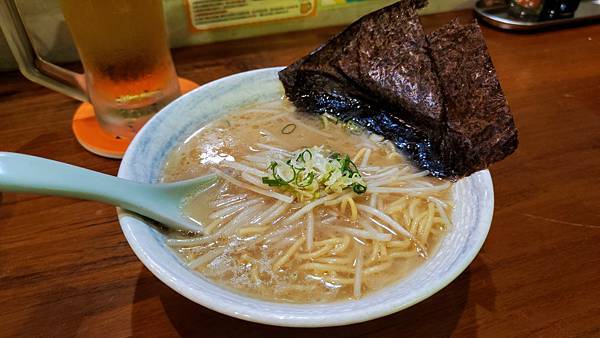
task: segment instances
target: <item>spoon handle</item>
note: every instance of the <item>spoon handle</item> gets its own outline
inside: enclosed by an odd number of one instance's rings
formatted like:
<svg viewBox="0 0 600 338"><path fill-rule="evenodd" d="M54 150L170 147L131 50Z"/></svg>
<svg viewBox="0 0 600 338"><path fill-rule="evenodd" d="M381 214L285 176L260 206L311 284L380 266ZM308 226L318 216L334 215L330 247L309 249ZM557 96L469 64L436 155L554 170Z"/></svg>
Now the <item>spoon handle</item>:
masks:
<svg viewBox="0 0 600 338"><path fill-rule="evenodd" d="M145 187L141 184L90 170L59 162L38 157L8 152L0 152L0 191L24 192L71 197L98 201L119 206L125 206L134 194Z"/></svg>
<svg viewBox="0 0 600 338"><path fill-rule="evenodd" d="M169 227L176 229L196 232L202 230L199 224L181 212L181 199L192 193L197 193L211 185L216 180L214 176L209 175L190 180L166 184L145 184L127 180L67 164L38 157L8 152L0 152L0 191L23 192L71 197L102 202L123 208L153 219Z"/></svg>

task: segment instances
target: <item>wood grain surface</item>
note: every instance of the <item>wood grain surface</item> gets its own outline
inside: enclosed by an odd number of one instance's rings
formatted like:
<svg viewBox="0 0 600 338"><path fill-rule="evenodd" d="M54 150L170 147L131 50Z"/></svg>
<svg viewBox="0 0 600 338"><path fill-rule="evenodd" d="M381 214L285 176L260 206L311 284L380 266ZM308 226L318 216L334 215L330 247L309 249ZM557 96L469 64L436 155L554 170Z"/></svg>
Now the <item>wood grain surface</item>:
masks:
<svg viewBox="0 0 600 338"><path fill-rule="evenodd" d="M476 259L454 282L425 301L398 313L365 323L335 328L311 329L290 329L261 325L230 318L199 306L166 287L139 262L121 233L114 208L99 203L53 197L5 193L0 204L0 336L162 337L183 336L227 337L402 337L532 337L600 337L600 24L532 34L507 33L484 27L484 35L520 132L520 147L514 155L492 167L496 202L494 220L487 241ZM33 154L116 175L119 162L94 156L79 146L70 129L70 120L78 102L29 82L17 73L0 73L0 150ZM204 83L241 71L287 64L318 46L341 28L337 27L178 49L172 51L179 75ZM470 10L422 17L427 29L436 28L457 15L464 21L473 19Z"/></svg>

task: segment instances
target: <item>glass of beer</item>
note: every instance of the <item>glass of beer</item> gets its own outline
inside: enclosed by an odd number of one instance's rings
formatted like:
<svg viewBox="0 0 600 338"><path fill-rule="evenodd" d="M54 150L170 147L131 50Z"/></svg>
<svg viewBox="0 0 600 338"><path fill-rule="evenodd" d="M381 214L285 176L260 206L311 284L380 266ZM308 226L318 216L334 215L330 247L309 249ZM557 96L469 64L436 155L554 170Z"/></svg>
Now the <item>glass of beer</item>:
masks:
<svg viewBox="0 0 600 338"><path fill-rule="evenodd" d="M25 33L20 34L19 27L23 25L18 16L10 18L16 20L10 28L14 29L16 38L9 39L23 50L24 57L15 56L24 75L36 82L81 100L89 101L93 105L96 117L102 129L111 134L123 138L131 138L151 116L180 94L179 84L168 46L168 39L161 0L60 0L62 10L68 27L72 35L84 68L84 74L78 74L48 63L36 55ZM13 0L4 0L0 7L0 13L12 10L16 13L16 7Z"/></svg>

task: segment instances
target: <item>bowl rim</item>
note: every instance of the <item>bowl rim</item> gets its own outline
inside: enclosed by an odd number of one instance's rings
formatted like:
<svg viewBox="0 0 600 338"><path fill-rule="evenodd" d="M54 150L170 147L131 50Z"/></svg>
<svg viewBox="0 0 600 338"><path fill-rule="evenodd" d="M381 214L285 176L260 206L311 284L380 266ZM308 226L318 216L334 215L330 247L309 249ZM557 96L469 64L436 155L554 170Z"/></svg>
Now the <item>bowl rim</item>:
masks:
<svg viewBox="0 0 600 338"><path fill-rule="evenodd" d="M363 312L359 311L349 312L339 316L330 316L326 318L311 318L289 317L283 318L267 312L257 313L246 313L244 305L234 309L228 304L222 304L210 301L211 295L188 287L161 267L160 263L147 251L134 233L134 229L126 218L133 215L129 212L117 207L119 222L129 245L140 261L161 281L176 292L190 300L202 306L225 315L248 321L264 324L289 327L326 327L346 325L367 321L389 315L412 306L428 298L448 285L462 273L472 262L482 247L489 232L493 216L494 196L492 179L489 170L481 170L478 174L482 184L491 192L487 197L490 207L483 210L479 224L480 235L470 248L464 253L458 263L451 270L447 272L445 278L432 281L427 289L419 293L409 301L398 306L382 307L376 311ZM197 93L211 88L239 77L252 76L259 73L279 71L284 67L272 67L252 70L231 75L218 79L203 85L181 96L159 111L155 116L151 118L134 138L124 156L120 165L118 176L122 177L128 164L136 160L133 157L134 149L142 144L144 138L150 137L144 132L156 117L168 114L168 107ZM313 304L294 304L265 301L271 304L281 304L287 306L309 306ZM237 293L236 294L252 302L266 302L252 297ZM231 291L223 288L223 292L236 293Z"/></svg>

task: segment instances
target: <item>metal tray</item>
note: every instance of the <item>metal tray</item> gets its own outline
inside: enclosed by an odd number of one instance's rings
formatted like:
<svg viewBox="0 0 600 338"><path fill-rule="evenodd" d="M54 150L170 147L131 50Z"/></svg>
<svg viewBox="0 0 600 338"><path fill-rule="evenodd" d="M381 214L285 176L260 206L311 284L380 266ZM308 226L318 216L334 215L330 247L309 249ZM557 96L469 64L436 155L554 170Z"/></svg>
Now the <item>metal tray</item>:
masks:
<svg viewBox="0 0 600 338"><path fill-rule="evenodd" d="M488 7L483 4L483 1L478 1L475 6L475 11L478 17L483 21L499 28L509 30L535 30L544 28L561 26L589 21L600 21L600 0L582 0L579 5L572 18L568 18L540 21L526 21L515 18L508 15L508 6L498 6Z"/></svg>

